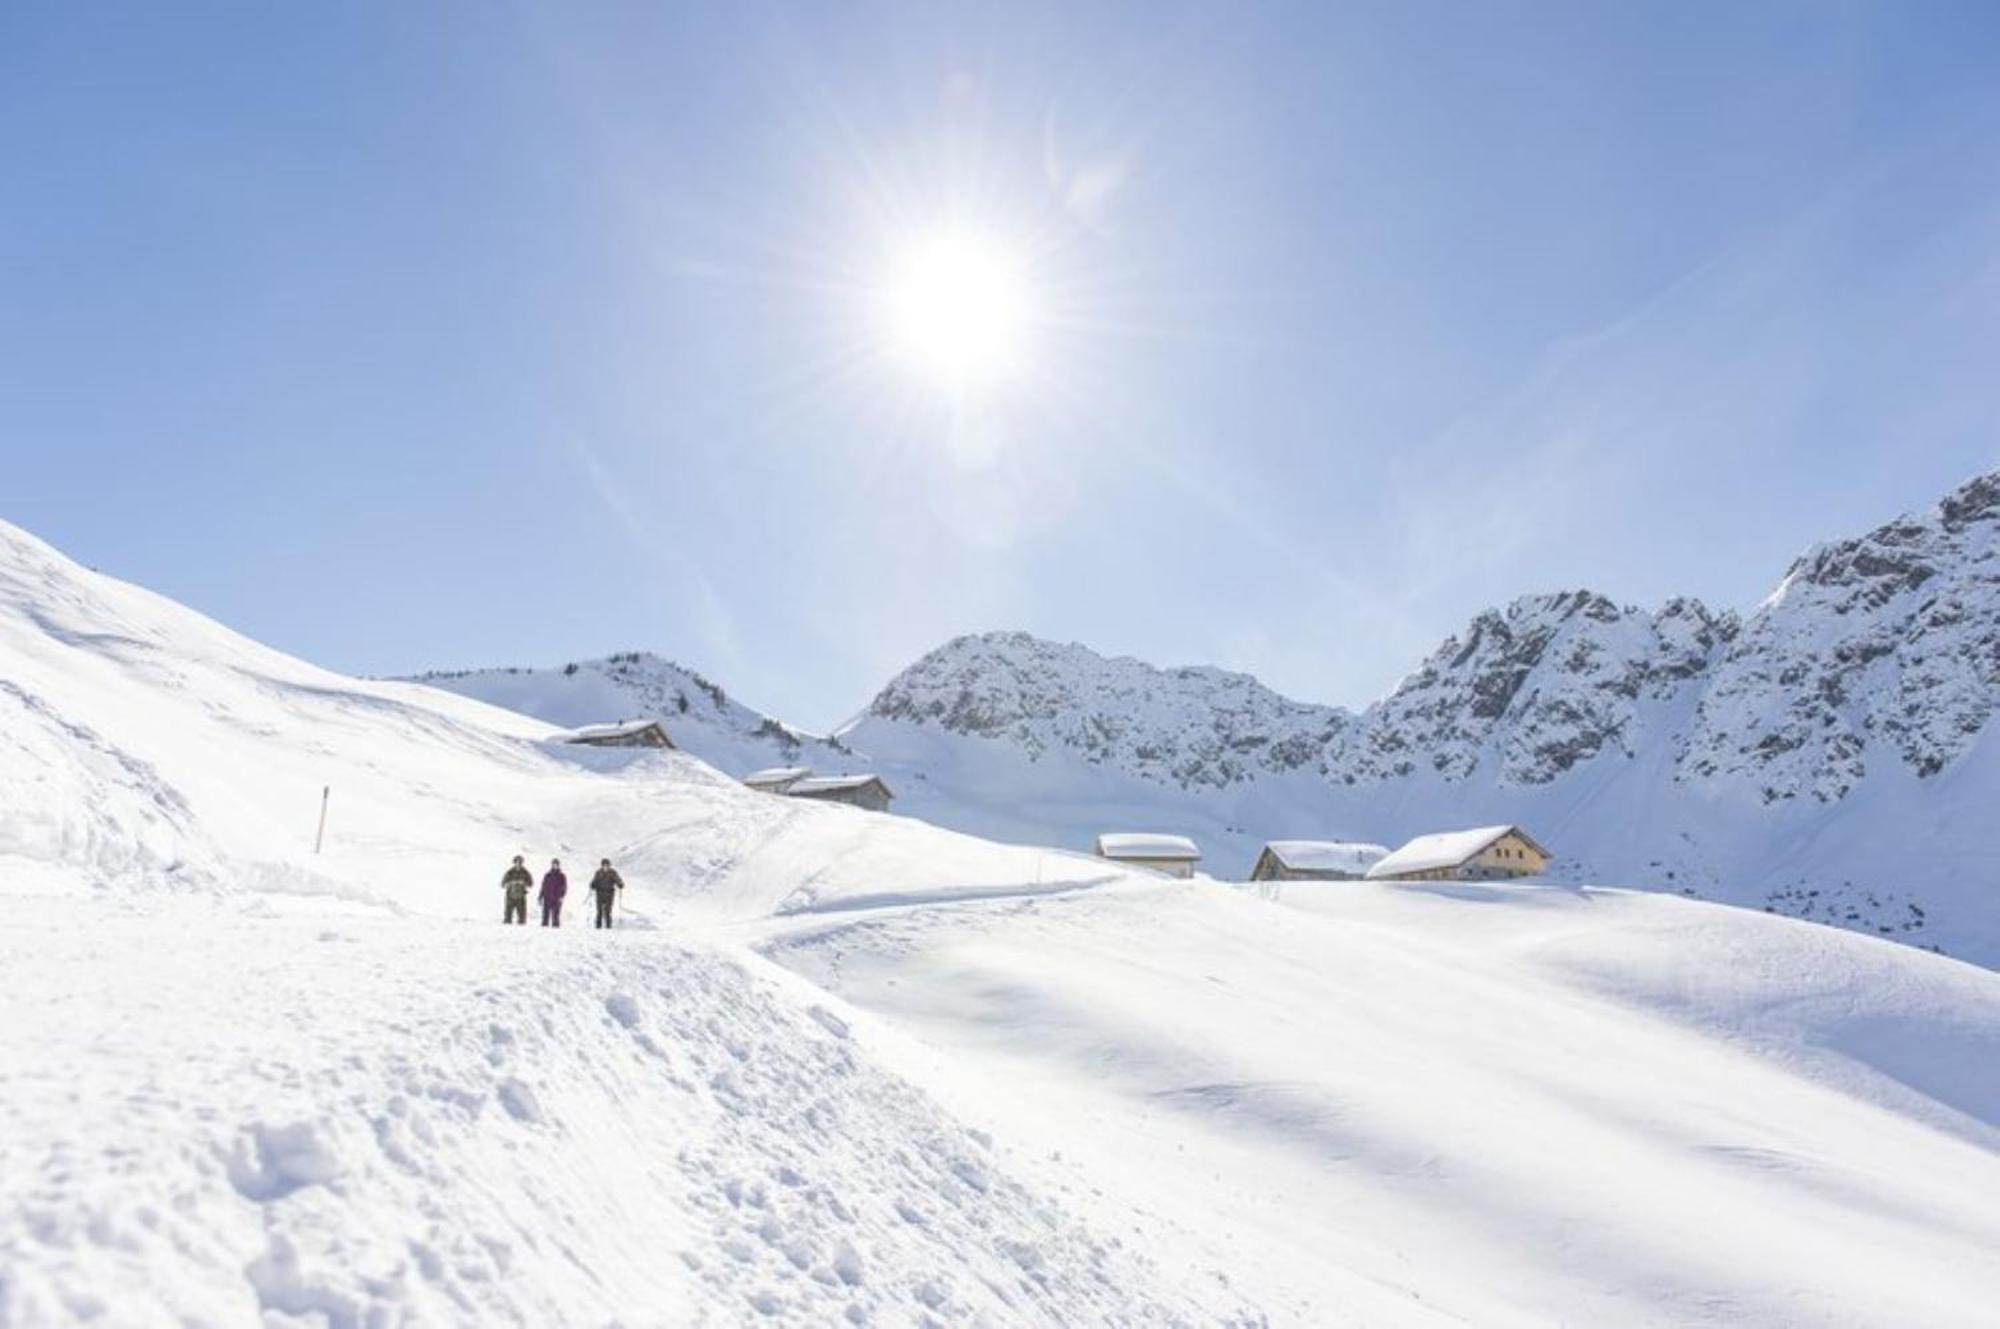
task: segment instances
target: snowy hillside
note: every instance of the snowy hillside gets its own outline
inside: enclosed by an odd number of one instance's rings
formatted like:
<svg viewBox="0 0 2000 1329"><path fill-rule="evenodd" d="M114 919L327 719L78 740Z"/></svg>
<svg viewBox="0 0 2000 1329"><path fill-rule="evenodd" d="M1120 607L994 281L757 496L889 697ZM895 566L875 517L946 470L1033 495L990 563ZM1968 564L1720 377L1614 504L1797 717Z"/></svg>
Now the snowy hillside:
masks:
<svg viewBox="0 0 2000 1329"><path fill-rule="evenodd" d="M511 667L426 673L412 679L567 727L645 718L665 720L676 743L721 770L738 777L774 765L803 764L836 771L856 760L841 743L799 731L728 696L720 686L698 673L647 652L633 652L546 668Z"/></svg>
<svg viewBox="0 0 2000 1329"><path fill-rule="evenodd" d="M269 651L157 596L85 571L13 527L0 530L0 888L9 899L0 966L9 1019L0 1056L0 1324L306 1323L730 1323L765 1314L793 1323L908 1321L938 1306L1043 1322L1227 1320L1239 1300L1164 1274L1090 1233L1060 1197L1024 1188L975 1135L856 1051L839 1019L724 948L652 940L648 927L841 907L940 879L953 895L1071 887L1103 877L1096 864L983 844L932 828L758 796L684 755L587 752L549 743L546 725L422 686L348 680ZM634 884L617 946L591 945L578 871L564 933L500 931L497 873L514 852L584 864L612 854ZM322 789L332 788L326 851L312 853Z"/></svg>
<svg viewBox="0 0 2000 1329"><path fill-rule="evenodd" d="M893 678L859 716L823 746L747 709L701 704L705 683L663 662L629 657L558 671L439 676L438 684L562 723L664 710L688 749L735 773L781 763L881 771L900 795L896 810L994 839L1083 849L1104 829L1182 831L1200 840L1214 875L1241 877L1268 838L1332 838L1393 843L1436 828L1519 820L1555 851L1563 880L1614 880L1826 921L2000 965L2000 899L1985 887L1984 813L2000 795L2000 754L1987 722L2000 698L2000 473L1971 480L1931 510L1808 552L1746 620L1683 598L1650 612L1583 590L1520 598L1451 636L1387 697L1358 713L1288 700L1245 675L1207 668L1163 668L1009 632L956 638Z"/></svg>
<svg viewBox="0 0 2000 1329"><path fill-rule="evenodd" d="M1282 898L1118 873L1081 856L983 842L912 820L755 794L684 753L584 751L552 742L546 724L427 687L347 679L267 650L161 598L86 571L0 524L0 994L0 1325L70 1325L913 1324L1981 1326L2000 1290L2000 975L1871 938L1671 897L1565 886L1284 888ZM563 930L501 927L497 871L514 852L584 864L612 854L631 882L615 933L580 929L580 870ZM332 788L325 852L312 849L322 789Z"/></svg>

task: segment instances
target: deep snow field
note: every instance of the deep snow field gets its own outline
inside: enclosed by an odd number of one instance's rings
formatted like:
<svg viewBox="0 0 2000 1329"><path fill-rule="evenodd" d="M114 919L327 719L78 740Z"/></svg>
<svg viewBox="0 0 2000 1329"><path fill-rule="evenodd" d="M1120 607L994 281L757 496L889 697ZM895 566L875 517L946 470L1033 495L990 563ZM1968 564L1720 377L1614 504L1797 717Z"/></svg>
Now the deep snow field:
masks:
<svg viewBox="0 0 2000 1329"><path fill-rule="evenodd" d="M353 681L269 651L161 598L86 571L0 524L0 1221L0 1326L825 1325L1992 1325L2000 1288L2000 974L1864 936L1673 897L1573 886L1289 885L1277 900L1221 883L1168 884L1059 852L992 844L909 820L756 795L683 755L578 752L538 722L414 685ZM572 867L570 918L562 931L501 928L498 874L514 852ZM591 933L580 883L598 855L614 856L631 886L617 933ZM332 787L325 853L312 853L322 787Z"/></svg>

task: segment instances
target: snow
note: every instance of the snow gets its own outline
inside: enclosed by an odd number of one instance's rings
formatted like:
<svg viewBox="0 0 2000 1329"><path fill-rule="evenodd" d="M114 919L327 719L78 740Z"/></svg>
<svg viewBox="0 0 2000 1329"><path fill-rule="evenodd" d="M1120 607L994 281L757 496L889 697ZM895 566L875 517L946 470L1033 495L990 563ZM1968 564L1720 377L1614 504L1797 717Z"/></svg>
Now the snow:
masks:
<svg viewBox="0 0 2000 1329"><path fill-rule="evenodd" d="M887 786L879 777L871 775L841 775L839 776L807 777L790 784L784 791L790 795L805 795L858 789L873 784L882 784L886 791Z"/></svg>
<svg viewBox="0 0 2000 1329"><path fill-rule="evenodd" d="M753 772L743 777L742 782L747 786L762 789L781 789L811 776L811 768L802 766L767 768Z"/></svg>
<svg viewBox="0 0 2000 1329"><path fill-rule="evenodd" d="M508 668L431 672L414 680L519 712L568 728L607 719L662 718L677 747L736 777L773 765L815 764L834 769L853 764L853 754L838 743L805 732L746 705L700 673L641 651L547 668Z"/></svg>
<svg viewBox="0 0 2000 1329"><path fill-rule="evenodd" d="M561 741L574 742L630 737L656 728L665 729L657 719L636 719L624 722L591 724L578 727L557 736Z"/></svg>
<svg viewBox="0 0 2000 1329"><path fill-rule="evenodd" d="M1272 903L1220 886L1157 885L778 931L765 943L770 956L922 1039L907 1065L942 1101L985 1114L997 1136L1047 1151L1157 1216L1178 1238L1170 1258L1223 1268L1279 1324L1958 1325L1987 1324L2000 1279L2000 1215L1980 1189L2000 1180L2000 1018L1994 974L1835 930L1656 895L1527 885L1361 884Z"/></svg>
<svg viewBox="0 0 2000 1329"><path fill-rule="evenodd" d="M839 1017L716 948L634 934L506 932L486 921L289 917L202 905L113 910L72 900L0 921L11 1009L36 1015L0 1026L8 1130L0 1135L0 1315L8 1326L183 1325L919 1323L926 1314L1018 1324L1205 1322L1234 1299L1188 1302L1164 1292L1147 1256L1088 1230L1065 1199L1022 1185L1004 1152L877 1065Z"/></svg>
<svg viewBox="0 0 2000 1329"><path fill-rule="evenodd" d="M1278 840L1269 842L1265 847L1282 865L1290 869L1304 871L1338 872L1359 876L1391 853L1387 847L1368 843L1304 840Z"/></svg>
<svg viewBox="0 0 2000 1329"><path fill-rule="evenodd" d="M1107 859L1197 860L1201 857L1200 850L1190 838L1172 834L1148 832L1114 832L1096 836L1096 853Z"/></svg>
<svg viewBox="0 0 2000 1329"><path fill-rule="evenodd" d="M1514 826L1502 825L1449 832L1432 833L1414 838L1376 862L1369 872L1371 878L1387 878L1395 875L1456 867L1480 853L1495 841L1515 830Z"/></svg>
<svg viewBox="0 0 2000 1329"><path fill-rule="evenodd" d="M425 687L345 678L268 650L166 600L86 571L4 524L0 533L0 1148L0 1325L276 1326L417 1324L1531 1325L1985 1326L2000 1280L2000 974L1844 931L1671 896L1559 884L1365 883L1270 901L1224 885L1169 883L1072 852L994 843L911 820L760 795L685 752L565 748L552 725ZM499 873L514 853L617 862L628 884L617 931L501 927ZM321 788L333 788L325 853L311 852Z"/></svg>

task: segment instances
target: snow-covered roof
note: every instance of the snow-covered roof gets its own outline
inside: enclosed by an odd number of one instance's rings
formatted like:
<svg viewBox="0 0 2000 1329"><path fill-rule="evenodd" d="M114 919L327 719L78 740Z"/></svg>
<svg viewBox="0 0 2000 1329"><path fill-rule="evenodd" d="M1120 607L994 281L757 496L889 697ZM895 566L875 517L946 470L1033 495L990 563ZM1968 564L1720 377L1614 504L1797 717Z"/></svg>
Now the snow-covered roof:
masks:
<svg viewBox="0 0 2000 1329"><path fill-rule="evenodd" d="M1368 872L1370 879L1456 867L1476 856L1509 832L1521 834L1533 844L1532 839L1510 824L1436 833L1416 837L1376 863Z"/></svg>
<svg viewBox="0 0 2000 1329"><path fill-rule="evenodd" d="M632 736L656 728L665 733L664 727L658 719L641 718L622 722L591 724L578 727L560 735L563 741L574 742L609 739Z"/></svg>
<svg viewBox="0 0 2000 1329"><path fill-rule="evenodd" d="M885 792L890 792L886 782L876 775L862 774L804 778L790 785L786 792L794 795L833 792L860 788L870 784L880 784Z"/></svg>
<svg viewBox="0 0 2000 1329"><path fill-rule="evenodd" d="M1279 840L1266 843L1265 849L1284 867L1292 870L1341 872L1360 875L1391 853L1387 847L1373 843L1302 840Z"/></svg>
<svg viewBox="0 0 2000 1329"><path fill-rule="evenodd" d="M1177 835L1161 833L1107 833L1097 836L1096 851L1100 857L1115 859L1199 860L1201 853L1192 839Z"/></svg>
<svg viewBox="0 0 2000 1329"><path fill-rule="evenodd" d="M789 785L805 779L811 776L811 768L807 766L770 768L754 772L742 779L745 785L763 788Z"/></svg>

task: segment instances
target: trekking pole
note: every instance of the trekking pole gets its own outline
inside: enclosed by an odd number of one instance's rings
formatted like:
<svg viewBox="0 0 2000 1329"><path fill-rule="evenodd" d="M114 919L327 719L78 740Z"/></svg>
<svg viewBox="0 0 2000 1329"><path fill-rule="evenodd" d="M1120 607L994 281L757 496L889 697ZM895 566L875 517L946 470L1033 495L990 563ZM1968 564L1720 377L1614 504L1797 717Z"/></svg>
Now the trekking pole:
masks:
<svg viewBox="0 0 2000 1329"><path fill-rule="evenodd" d="M322 848L326 823L328 803L330 798L330 785L323 787L322 803L315 840L315 855L320 855Z"/></svg>

